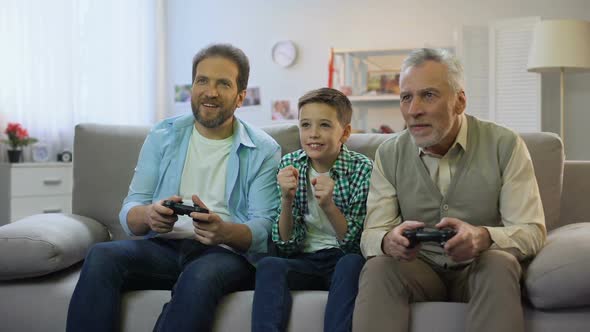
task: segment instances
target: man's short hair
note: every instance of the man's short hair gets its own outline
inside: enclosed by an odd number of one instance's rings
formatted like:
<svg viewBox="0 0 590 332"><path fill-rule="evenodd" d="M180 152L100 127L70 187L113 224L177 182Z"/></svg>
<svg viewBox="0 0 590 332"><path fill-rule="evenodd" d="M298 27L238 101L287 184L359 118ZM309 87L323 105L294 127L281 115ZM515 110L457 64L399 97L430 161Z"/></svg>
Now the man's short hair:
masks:
<svg viewBox="0 0 590 332"><path fill-rule="evenodd" d="M247 57L242 50L230 44L213 44L201 50L193 57L192 74L192 83L195 79L197 66L203 59L214 57L221 57L229 60L235 63L238 68L238 74L236 82L238 90L238 93L244 91L247 87L249 76L250 65Z"/></svg>
<svg viewBox="0 0 590 332"><path fill-rule="evenodd" d="M337 112L337 117L340 123L343 127L350 124L352 115L352 106L350 100L343 93L338 90L330 88L322 88L314 90L308 92L299 98L298 105L299 114L304 105L312 103L319 103L328 105L334 108Z"/></svg>
<svg viewBox="0 0 590 332"><path fill-rule="evenodd" d="M456 92L463 90L463 83L464 79L463 74L463 68L459 59L448 51L444 49L421 48L413 50L403 62L401 69L402 72L411 67L421 66L425 61L434 61L446 65L448 71L449 85Z"/></svg>

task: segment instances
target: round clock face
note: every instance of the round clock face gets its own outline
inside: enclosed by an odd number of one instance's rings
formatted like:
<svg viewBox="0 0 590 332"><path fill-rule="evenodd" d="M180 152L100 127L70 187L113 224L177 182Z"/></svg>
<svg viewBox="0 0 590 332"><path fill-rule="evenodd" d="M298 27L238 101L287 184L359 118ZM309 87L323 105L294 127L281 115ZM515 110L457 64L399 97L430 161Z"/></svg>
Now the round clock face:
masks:
<svg viewBox="0 0 590 332"><path fill-rule="evenodd" d="M273 46L272 51L272 58L274 62L283 67L287 67L292 65L294 63L297 56L297 50L295 45L292 41L286 40L288 41L282 41L278 42Z"/></svg>
<svg viewBox="0 0 590 332"><path fill-rule="evenodd" d="M65 162L71 162L72 160L72 156L71 152L67 151L63 151L65 152L62 152L62 161Z"/></svg>

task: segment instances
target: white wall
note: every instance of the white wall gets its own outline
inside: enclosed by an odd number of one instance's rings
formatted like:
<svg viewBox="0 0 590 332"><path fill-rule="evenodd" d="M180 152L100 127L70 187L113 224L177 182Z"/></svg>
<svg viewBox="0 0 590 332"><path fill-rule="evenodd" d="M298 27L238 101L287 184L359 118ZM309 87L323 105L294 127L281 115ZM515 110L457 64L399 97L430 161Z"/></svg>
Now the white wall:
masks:
<svg viewBox="0 0 590 332"><path fill-rule="evenodd" d="M411 2L398 0L282 0L278 1L258 0L227 0L205 1L169 0L167 10L168 32L169 114L179 111L190 111L188 104L179 107L172 103L173 84L190 84L192 56L201 48L213 42L229 42L241 48L249 56L251 64L250 86L259 86L261 90L262 107L256 111L238 110L238 116L260 125L270 125L270 102L275 99L288 99L295 100L306 91L327 85L329 48L410 48L426 46L455 46L456 31L463 25L480 25L497 19L530 16L540 16L544 18L572 18L590 20L590 0L497 0L493 1L477 0L415 0ZM586 130L585 124L590 123L590 74L579 74L567 78L567 159L590 159L590 150L584 144L590 140L590 131ZM557 76L543 74L543 130L559 132L559 85ZM273 64L270 55L271 46L278 40L291 39L299 46L299 56L295 65L285 69ZM381 106L377 111L370 111L369 128L384 122L397 129L401 126L398 103L392 103L389 108Z"/></svg>

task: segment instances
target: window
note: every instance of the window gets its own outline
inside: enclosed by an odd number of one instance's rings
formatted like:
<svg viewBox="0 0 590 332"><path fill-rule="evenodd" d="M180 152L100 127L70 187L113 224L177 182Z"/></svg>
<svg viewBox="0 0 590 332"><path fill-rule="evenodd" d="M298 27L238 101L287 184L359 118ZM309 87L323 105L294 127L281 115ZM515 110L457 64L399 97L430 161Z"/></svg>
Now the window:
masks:
<svg viewBox="0 0 590 332"><path fill-rule="evenodd" d="M85 122L144 125L154 123L156 115L156 1L132 0L121 1L113 0L67 0L55 1L33 0L9 0L3 2L0 14L0 39L2 43L2 59L0 67L0 124L3 128L7 122L20 122L28 129L31 136L38 138L49 146L53 156L62 149L72 147L74 125Z"/></svg>

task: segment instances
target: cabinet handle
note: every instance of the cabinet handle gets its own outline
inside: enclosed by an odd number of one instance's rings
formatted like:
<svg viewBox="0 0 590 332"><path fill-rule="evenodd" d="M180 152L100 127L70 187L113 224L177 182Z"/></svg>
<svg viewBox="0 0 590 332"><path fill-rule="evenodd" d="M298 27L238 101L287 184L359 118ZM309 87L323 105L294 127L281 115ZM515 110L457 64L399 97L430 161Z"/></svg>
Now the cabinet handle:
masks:
<svg viewBox="0 0 590 332"><path fill-rule="evenodd" d="M44 179L43 182L46 185L58 185L62 183L62 180L60 179Z"/></svg>
<svg viewBox="0 0 590 332"><path fill-rule="evenodd" d="M49 208L47 209L43 209L43 213L58 213L62 212L62 209L60 208Z"/></svg>

